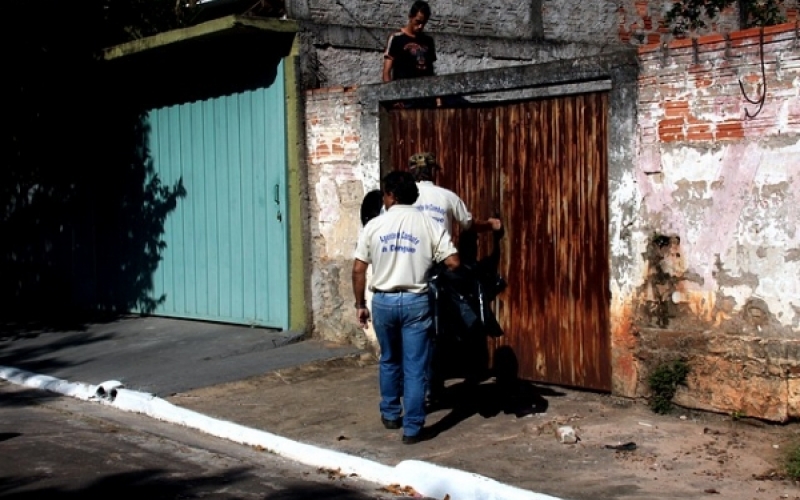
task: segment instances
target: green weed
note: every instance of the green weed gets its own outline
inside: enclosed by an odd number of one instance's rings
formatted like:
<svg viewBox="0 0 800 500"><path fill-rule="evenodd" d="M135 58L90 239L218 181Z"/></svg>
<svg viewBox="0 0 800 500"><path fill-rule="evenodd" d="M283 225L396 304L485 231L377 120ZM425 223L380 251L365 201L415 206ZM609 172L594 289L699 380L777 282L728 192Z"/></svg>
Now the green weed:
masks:
<svg viewBox="0 0 800 500"><path fill-rule="evenodd" d="M667 414L671 412L673 408L672 400L679 385L685 385L685 381L690 369L687 363L683 360L675 360L658 366L648 377L648 383L652 394L649 403L652 410L657 413L662 414Z"/></svg>
<svg viewBox="0 0 800 500"><path fill-rule="evenodd" d="M784 465L786 475L790 478L796 481L800 481L800 442L796 442L789 446L788 450L785 456Z"/></svg>

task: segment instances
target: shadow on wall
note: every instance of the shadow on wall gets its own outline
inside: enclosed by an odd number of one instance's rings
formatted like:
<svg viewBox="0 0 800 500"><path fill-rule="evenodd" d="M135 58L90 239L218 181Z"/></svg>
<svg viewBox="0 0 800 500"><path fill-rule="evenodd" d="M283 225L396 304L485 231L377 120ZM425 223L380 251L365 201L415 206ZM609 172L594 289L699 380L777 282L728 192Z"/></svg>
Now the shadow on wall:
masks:
<svg viewBox="0 0 800 500"><path fill-rule="evenodd" d="M155 174L146 142L147 128L130 95L107 84L100 63L93 57L104 42L97 32L103 20L95 5L77 7L51 4L44 15L24 2L13 2L9 7L12 18L36 15L37 23L17 23L6 33L15 43L2 43L3 59L8 65L2 129L7 131L0 176L0 235L0 323L3 329L54 329L75 327L98 314L114 314L135 309L151 312L163 298L151 298L152 276L163 250L164 220L185 193L181 182L165 186Z"/></svg>

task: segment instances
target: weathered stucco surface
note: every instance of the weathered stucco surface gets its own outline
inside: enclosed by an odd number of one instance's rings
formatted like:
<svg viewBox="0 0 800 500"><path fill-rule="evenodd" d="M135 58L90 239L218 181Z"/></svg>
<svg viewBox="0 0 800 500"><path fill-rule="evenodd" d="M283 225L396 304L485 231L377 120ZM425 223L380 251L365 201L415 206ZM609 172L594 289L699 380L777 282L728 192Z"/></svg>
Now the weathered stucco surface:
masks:
<svg viewBox="0 0 800 500"><path fill-rule="evenodd" d="M612 253L637 257L636 264L617 274L612 284L614 325L615 390L622 395L647 395L646 375L661 362L682 357L693 367L686 390L679 395L679 401L693 407L747 414L780 421L797 416L798 343L800 339L800 207L800 55L796 43L796 24L772 27L765 36L766 98L762 111L752 119L745 116L746 109L754 113L757 107L745 101L737 83L741 77L750 96L758 93L761 80L757 31L736 32L727 41L721 36L700 37L697 44L673 42L667 50L655 47L643 49L639 110L639 158L635 169L611 196L616 226L628 228L614 234ZM682 344L658 339L681 339Z"/></svg>
<svg viewBox="0 0 800 500"><path fill-rule="evenodd" d="M758 30L754 30L641 46L639 88L617 87L612 104L612 134L629 134L630 141L611 139L609 182L611 265L611 313L613 392L630 397L648 396L647 375L661 362L682 357L693 367L687 387L679 392L677 401L691 407L744 414L776 420L800 417L800 374L797 345L800 340L800 99L800 47L797 23L766 29L764 46L766 93L763 109L752 119L745 112L755 113L759 106L748 103L738 87L740 78L749 97L757 97L764 87L760 67ZM378 109L363 107L354 91L332 90L309 93L307 103L313 282L315 332L323 338L370 345L370 335L358 329L352 319L351 256L359 228L358 205L365 191L377 187L381 162ZM668 2L630 1L618 3L616 36L623 42L637 44L670 39L659 25ZM316 48L328 72L338 80L372 82L380 77L375 46L366 51L355 44L342 48L333 44ZM519 59L479 58L480 39L474 37L460 59L457 51L442 54L441 73L519 64ZM566 57L581 46L567 44L536 53L536 62ZM543 29L560 15L560 8L544 1ZM726 29L736 13L727 11L715 28ZM787 14L797 17L796 8L787 3ZM598 13L601 27L611 19ZM447 85L430 85L439 93ZM529 46L510 43L511 50Z"/></svg>
<svg viewBox="0 0 800 500"><path fill-rule="evenodd" d="M435 38L439 60L436 66L438 75L580 57L617 50L620 45L642 45L668 42L674 39L670 29L664 25L666 13L672 5L672 0L574 1L552 0L502 1L489 4L476 0L458 1L431 2L433 15L426 29ZM305 79L311 87L360 85L380 82L383 50L388 36L405 24L409 2L377 2L366 0L289 0L290 15L304 23L308 74ZM739 25L739 12L734 6L725 10L695 35L735 31ZM782 10L788 21L797 20L798 0L784 0Z"/></svg>
<svg viewBox="0 0 800 500"><path fill-rule="evenodd" d="M306 134L310 196L309 203L311 242L311 284L313 329L316 336L328 340L352 343L361 347L369 346L368 339L354 321L353 295L350 280L353 253L360 226L358 217L361 201L365 193L365 179L372 178L374 174L365 175L359 161L360 107L353 89L336 88L332 89L311 91L306 94Z"/></svg>
<svg viewBox="0 0 800 500"><path fill-rule="evenodd" d="M489 52L481 53L465 50L455 50L451 52L440 52L436 66L437 75L441 75L504 67L523 64L535 64L560 59L567 59L600 53L602 48L594 46L587 47L582 45L531 46L526 50L518 51L513 59L499 57ZM383 59L382 52L326 47L315 49L317 60L319 75L329 86L347 86L380 83Z"/></svg>

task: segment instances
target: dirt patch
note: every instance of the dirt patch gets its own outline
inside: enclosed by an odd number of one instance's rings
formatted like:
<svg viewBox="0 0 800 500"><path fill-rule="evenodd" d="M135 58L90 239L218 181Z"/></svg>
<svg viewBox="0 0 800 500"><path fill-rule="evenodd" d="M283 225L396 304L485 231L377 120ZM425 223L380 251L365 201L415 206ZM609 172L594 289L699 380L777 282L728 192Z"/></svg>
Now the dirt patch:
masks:
<svg viewBox="0 0 800 500"><path fill-rule="evenodd" d="M410 447L400 443L401 431L388 431L380 424L378 410L377 370L369 357L354 357L276 372L263 376L177 395L171 398L175 404L291 438L393 465L405 459L424 460L477 473L527 489L576 500L629 499L721 498L733 500L800 500L800 487L776 473L781 453L790 442L800 439L800 425L778 425L680 409L670 416L655 415L643 404L605 395L523 383L509 390L490 381L473 388L457 383L448 386L449 402L430 414L427 424L437 432L435 438ZM561 426L572 426L580 440L573 444L563 444L556 434Z"/></svg>

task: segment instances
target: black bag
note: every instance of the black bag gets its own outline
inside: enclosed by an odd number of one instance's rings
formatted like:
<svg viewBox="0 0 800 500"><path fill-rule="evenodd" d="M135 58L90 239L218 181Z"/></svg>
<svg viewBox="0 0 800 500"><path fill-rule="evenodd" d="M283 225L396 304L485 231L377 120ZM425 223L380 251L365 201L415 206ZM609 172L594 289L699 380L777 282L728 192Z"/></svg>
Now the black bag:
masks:
<svg viewBox="0 0 800 500"><path fill-rule="evenodd" d="M462 266L454 271L439 268L433 271L429 284L434 315L435 331L439 334L449 330L457 338L484 334L494 337L500 337L503 333L491 308L491 302L505 287L505 281L497 274L489 283L489 294L485 289L484 285L475 269L468 266Z"/></svg>

